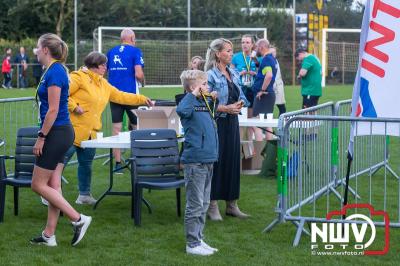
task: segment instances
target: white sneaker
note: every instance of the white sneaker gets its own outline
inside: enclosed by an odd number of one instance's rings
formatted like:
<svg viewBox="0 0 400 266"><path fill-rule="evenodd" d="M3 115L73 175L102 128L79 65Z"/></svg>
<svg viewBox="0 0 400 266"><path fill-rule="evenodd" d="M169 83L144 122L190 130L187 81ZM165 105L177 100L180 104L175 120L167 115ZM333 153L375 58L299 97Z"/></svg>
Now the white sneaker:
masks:
<svg viewBox="0 0 400 266"><path fill-rule="evenodd" d="M207 249L201 245L197 246L192 248L188 246L186 246L186 253L188 254L204 256L208 256L213 254L214 252L214 251Z"/></svg>
<svg viewBox="0 0 400 266"><path fill-rule="evenodd" d="M53 247L57 246L56 238L55 235L48 237L44 235L44 232L42 232L41 236L31 239L30 242L31 244L40 245L44 245L48 246Z"/></svg>
<svg viewBox="0 0 400 266"><path fill-rule="evenodd" d="M201 241L201 246L206 249L208 249L214 252L216 252L219 250L210 246L202 240Z"/></svg>
<svg viewBox="0 0 400 266"><path fill-rule="evenodd" d="M94 205L97 201L96 199L91 196L93 195L79 195L76 201L74 202L77 204L81 204L79 205L85 204Z"/></svg>
<svg viewBox="0 0 400 266"><path fill-rule="evenodd" d="M45 198L41 197L41 201L43 205L48 206L49 204L47 200Z"/></svg>
<svg viewBox="0 0 400 266"><path fill-rule="evenodd" d="M80 221L76 222L72 222L74 234L71 243L72 246L76 246L82 239L86 232L92 220L92 217L81 214L80 217Z"/></svg>

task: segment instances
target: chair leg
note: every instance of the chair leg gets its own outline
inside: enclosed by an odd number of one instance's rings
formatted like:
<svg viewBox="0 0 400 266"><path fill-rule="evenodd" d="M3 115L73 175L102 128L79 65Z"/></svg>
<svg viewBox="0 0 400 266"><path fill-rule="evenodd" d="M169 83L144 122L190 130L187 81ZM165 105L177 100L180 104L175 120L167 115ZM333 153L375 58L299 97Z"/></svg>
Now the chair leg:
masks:
<svg viewBox="0 0 400 266"><path fill-rule="evenodd" d="M136 200L135 202L136 192L136 187L133 182L133 179L132 182L132 188L131 205L131 218L134 219L135 217L135 204Z"/></svg>
<svg viewBox="0 0 400 266"><path fill-rule="evenodd" d="M181 190L179 187L177 190L176 188L176 192L177 208L177 213L178 217L181 217Z"/></svg>
<svg viewBox="0 0 400 266"><path fill-rule="evenodd" d="M19 202L19 187L14 186L14 215L17 216L18 216Z"/></svg>
<svg viewBox="0 0 400 266"><path fill-rule="evenodd" d="M141 208L142 200L141 202L142 196L142 188L135 186L135 190L134 207L134 223L136 226L140 226L141 224Z"/></svg>
<svg viewBox="0 0 400 266"><path fill-rule="evenodd" d="M6 187L5 183L1 182L0 183L0 222L1 224L4 220L5 204Z"/></svg>

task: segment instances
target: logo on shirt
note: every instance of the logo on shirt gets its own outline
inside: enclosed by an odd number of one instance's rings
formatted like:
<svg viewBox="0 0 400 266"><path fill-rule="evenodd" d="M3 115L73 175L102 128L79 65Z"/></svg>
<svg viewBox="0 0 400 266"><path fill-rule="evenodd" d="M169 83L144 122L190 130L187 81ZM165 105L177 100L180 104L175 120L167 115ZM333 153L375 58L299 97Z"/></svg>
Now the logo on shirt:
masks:
<svg viewBox="0 0 400 266"><path fill-rule="evenodd" d="M125 47L126 46L122 46L119 48L119 52L123 52Z"/></svg>
<svg viewBox="0 0 400 266"><path fill-rule="evenodd" d="M143 66L144 64L144 60L141 56L140 58L140 61Z"/></svg>
<svg viewBox="0 0 400 266"><path fill-rule="evenodd" d="M122 67L123 65L121 59L119 56L120 55L114 55L114 60L113 58L114 64L115 64L119 63Z"/></svg>
<svg viewBox="0 0 400 266"><path fill-rule="evenodd" d="M195 106L194 109L196 112L208 112L208 110L206 106Z"/></svg>

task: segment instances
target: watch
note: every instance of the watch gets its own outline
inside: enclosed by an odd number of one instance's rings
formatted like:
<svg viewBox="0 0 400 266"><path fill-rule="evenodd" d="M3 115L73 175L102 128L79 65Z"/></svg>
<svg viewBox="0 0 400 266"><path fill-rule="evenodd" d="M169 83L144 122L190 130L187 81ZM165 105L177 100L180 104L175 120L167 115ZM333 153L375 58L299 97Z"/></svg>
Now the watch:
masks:
<svg viewBox="0 0 400 266"><path fill-rule="evenodd" d="M39 131L38 130L38 135L37 133L38 137L46 139L47 135L44 135L43 132Z"/></svg>

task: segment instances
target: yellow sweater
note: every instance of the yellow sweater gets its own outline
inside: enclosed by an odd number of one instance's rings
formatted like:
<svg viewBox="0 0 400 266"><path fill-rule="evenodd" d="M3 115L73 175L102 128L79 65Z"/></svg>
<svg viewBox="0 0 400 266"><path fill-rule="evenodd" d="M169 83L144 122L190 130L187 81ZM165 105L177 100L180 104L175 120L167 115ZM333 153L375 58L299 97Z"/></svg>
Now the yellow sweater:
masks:
<svg viewBox="0 0 400 266"><path fill-rule="evenodd" d="M70 73L70 92L68 106L71 120L75 133L74 145L79 147L82 141L90 139L96 139L96 132L100 130L102 126L101 119L101 115L109 101L126 105L142 105L146 103L146 96L122 92L113 86L105 79L101 76L85 68L80 68L82 69ZM79 115L73 112L78 105L86 112L81 115Z"/></svg>

